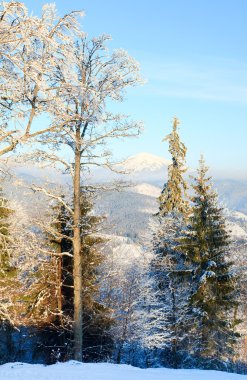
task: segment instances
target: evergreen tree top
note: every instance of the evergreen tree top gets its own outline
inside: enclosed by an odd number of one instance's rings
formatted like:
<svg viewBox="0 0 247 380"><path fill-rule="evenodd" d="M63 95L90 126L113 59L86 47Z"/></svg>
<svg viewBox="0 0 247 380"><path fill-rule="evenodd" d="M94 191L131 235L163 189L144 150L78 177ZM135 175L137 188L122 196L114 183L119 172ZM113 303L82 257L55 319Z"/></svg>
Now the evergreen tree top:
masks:
<svg viewBox="0 0 247 380"><path fill-rule="evenodd" d="M218 196L217 192L213 188L212 177L207 175L209 168L205 163L204 155L201 155L199 162L199 166L197 170L197 176L193 177L194 182L192 185L194 192L194 196L190 197L193 203L195 208L202 208L207 209L209 213L216 212L220 215L222 210L218 205Z"/></svg>
<svg viewBox="0 0 247 380"><path fill-rule="evenodd" d="M173 122L172 132L165 137L163 141L168 141L169 147L169 151L172 157L172 164L168 168L168 180L165 184L161 195L159 199L160 203L159 211L159 215L163 216L171 212L174 212L185 216L188 212L189 206L187 199L187 193L188 185L183 176L187 170L186 165L186 155L187 149L183 142L181 142L179 135L178 129L179 121L175 116Z"/></svg>
<svg viewBox="0 0 247 380"><path fill-rule="evenodd" d="M194 190L203 191L207 191L211 189L212 189L212 185L211 181L212 177L207 175L209 168L206 164L205 161L204 157L202 154L199 161L199 166L197 170L197 176L195 177L191 177L193 178L195 183L193 186Z"/></svg>
<svg viewBox="0 0 247 380"><path fill-rule="evenodd" d="M175 166L179 167L182 173L186 173L187 169L185 165L185 159L187 151L187 149L183 142L181 142L179 135L179 131L178 126L180 123L179 119L175 116L173 120L172 132L166 136L163 140L164 141L168 141L169 145L169 153L171 154L172 158L172 163L173 164L168 167Z"/></svg>

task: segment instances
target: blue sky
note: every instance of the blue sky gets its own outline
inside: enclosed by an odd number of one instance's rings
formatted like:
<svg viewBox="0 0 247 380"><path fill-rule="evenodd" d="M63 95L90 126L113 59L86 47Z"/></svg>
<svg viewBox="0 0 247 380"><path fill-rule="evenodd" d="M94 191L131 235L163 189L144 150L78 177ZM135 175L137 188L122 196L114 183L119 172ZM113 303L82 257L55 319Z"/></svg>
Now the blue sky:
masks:
<svg viewBox="0 0 247 380"><path fill-rule="evenodd" d="M143 76L147 79L147 85L128 91L126 101L115 108L130 114L133 118L143 120L146 127L142 137L137 140L128 140L114 145L113 150L121 157L145 151L168 158L167 147L161 140L170 131L172 118L175 114L181 121L181 136L188 148L188 162L191 167L196 166L200 154L204 153L207 163L218 173L224 173L224 176L247 176L247 54L246 40L247 36L247 25L246 21L247 7L247 0L90 0L57 0L56 4L60 14L77 9L85 9L86 15L82 20L83 29L91 36L109 32L113 38L109 48L124 48L140 62ZM39 0L25 0L29 10L37 14L47 1Z"/></svg>

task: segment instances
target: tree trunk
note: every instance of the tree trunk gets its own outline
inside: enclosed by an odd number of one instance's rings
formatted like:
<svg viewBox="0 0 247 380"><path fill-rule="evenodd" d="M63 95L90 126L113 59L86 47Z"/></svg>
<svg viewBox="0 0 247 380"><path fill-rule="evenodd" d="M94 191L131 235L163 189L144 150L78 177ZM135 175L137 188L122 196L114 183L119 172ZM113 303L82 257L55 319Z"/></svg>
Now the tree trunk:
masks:
<svg viewBox="0 0 247 380"><path fill-rule="evenodd" d="M177 347L177 319L176 302L176 298L175 294L174 283L172 283L172 290L171 288L172 294L172 325L173 331L172 348L173 364L173 368L177 369L178 368Z"/></svg>
<svg viewBox="0 0 247 380"><path fill-rule="evenodd" d="M62 294L62 285L63 281L62 276L62 256L61 256L56 259L57 265L57 307L58 309L60 326L63 327L63 317L62 313L63 309ZM59 246L59 252L61 255L61 243Z"/></svg>
<svg viewBox="0 0 247 380"><path fill-rule="evenodd" d="M73 330L74 336L74 359L82 362L82 347L83 339L82 316L82 275L81 240L81 216L80 197L81 193L80 182L80 174L81 152L81 141L80 126L76 126L76 138L75 157L74 180L74 212L73 243L73 257L74 261L73 268L74 290L74 326Z"/></svg>
<svg viewBox="0 0 247 380"><path fill-rule="evenodd" d="M120 343L118 350L116 361L117 364L121 364L121 359L122 347L122 343Z"/></svg>

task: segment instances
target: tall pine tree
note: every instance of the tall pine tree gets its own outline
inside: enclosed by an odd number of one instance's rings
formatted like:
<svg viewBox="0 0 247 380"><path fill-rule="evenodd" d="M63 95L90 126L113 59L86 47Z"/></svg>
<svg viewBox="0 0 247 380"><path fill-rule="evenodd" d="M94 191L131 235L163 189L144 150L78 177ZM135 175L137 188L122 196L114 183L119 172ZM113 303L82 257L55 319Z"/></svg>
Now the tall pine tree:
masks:
<svg viewBox="0 0 247 380"><path fill-rule="evenodd" d="M169 152L172 158L172 164L168 168L168 179L164 186L160 197L159 198L159 215L160 217L168 215L170 213L184 215L188 214L188 204L186 192L188 188L188 185L183 176L187 170L185 161L187 149L183 142L180 139L178 128L180 121L175 117L173 121L173 125L172 132L165 137L163 141L167 141L169 145Z"/></svg>
<svg viewBox="0 0 247 380"><path fill-rule="evenodd" d="M164 138L169 144L169 151L172 157L172 162L168 169L168 179L159 198L159 211L156 217L156 226L153 238L154 259L152 265L152 271L156 281L157 289L156 288L157 295L156 316L151 323L153 330L151 333L154 347L161 348L166 351L164 364L177 368L179 366L180 356L180 352L182 348L183 336L183 316L186 305L186 286L181 284L179 273L184 270L183 262L180 253L177 249L177 240L189 210L189 206L186 193L188 186L184 178L186 170L185 158L187 149L180 139L178 128L179 122L177 118L174 118L172 132Z"/></svg>
<svg viewBox="0 0 247 380"><path fill-rule="evenodd" d="M193 189L195 194L192 198L193 206L188 225L182 236L179 240L179 250L183 252L185 256L186 265L190 268L191 276L191 293L189 299L190 304L188 318L191 321L189 334L190 338L189 348L191 353L197 357L204 359L209 363L213 359L223 360L232 356L234 351L234 344L236 340L235 326L239 322L236 318L235 311L237 305L236 294L236 277L231 269L230 252L230 239L222 209L218 205L218 200L217 193L212 189L211 178L207 176L208 169L205 165L204 159L201 158L197 176L194 179Z"/></svg>

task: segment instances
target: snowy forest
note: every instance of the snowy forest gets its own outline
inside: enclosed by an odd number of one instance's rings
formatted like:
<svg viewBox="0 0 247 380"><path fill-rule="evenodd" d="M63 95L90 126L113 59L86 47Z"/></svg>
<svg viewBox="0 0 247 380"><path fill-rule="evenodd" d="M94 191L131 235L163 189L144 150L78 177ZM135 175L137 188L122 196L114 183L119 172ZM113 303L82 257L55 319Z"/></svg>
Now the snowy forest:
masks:
<svg viewBox="0 0 247 380"><path fill-rule="evenodd" d="M0 8L0 236L0 364L15 362L46 365L73 360L85 363L103 362L129 365L142 368L205 369L247 374L246 268L247 252L247 216L245 207L230 206L222 195L220 184L215 182L204 156L198 157L198 167L194 170L187 165L187 154L191 147L181 138L182 122L175 116L170 125L164 126L164 158L144 153L120 161L110 150L116 140L126 145L131 137L138 141L144 125L117 111L117 104L125 100L126 89L144 84L139 63L123 49L112 50L107 47L111 37L105 34L90 39L82 27L83 12L76 11L60 16L54 3L44 5L40 16L32 14L22 2L2 1Z"/></svg>

